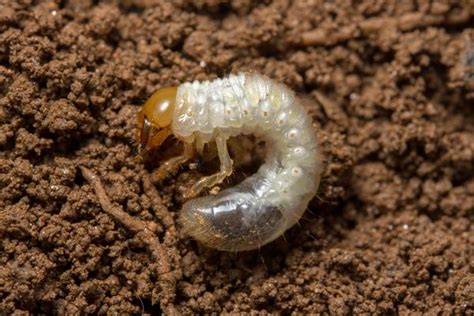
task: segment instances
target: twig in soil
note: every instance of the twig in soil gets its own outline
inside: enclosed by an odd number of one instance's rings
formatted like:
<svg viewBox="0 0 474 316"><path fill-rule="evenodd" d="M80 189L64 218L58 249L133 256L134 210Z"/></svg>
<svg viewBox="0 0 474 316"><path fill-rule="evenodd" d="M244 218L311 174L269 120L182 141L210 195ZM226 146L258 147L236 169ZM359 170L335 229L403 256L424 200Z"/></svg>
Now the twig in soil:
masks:
<svg viewBox="0 0 474 316"><path fill-rule="evenodd" d="M156 188L153 184L151 177L147 172L142 175L143 182L143 186L145 193L151 201L151 204L156 216L161 220L166 229L169 233L165 237L169 237L171 243L174 244L176 240L176 235L177 235L175 223L172 217L165 207L164 208L163 202Z"/></svg>
<svg viewBox="0 0 474 316"><path fill-rule="evenodd" d="M156 228L156 224L152 223L146 223L140 220L135 219L118 207L114 206L110 200L99 178L91 171L85 167L80 167L81 173L93 188L99 200L100 205L105 212L115 220L123 225L136 234L148 247L153 257L158 263L157 273L162 292L160 303L161 307L167 311L167 313L175 314L175 310L173 305L176 289L176 281L174 275L171 270L167 254L155 234Z"/></svg>
<svg viewBox="0 0 474 316"><path fill-rule="evenodd" d="M323 94L319 92L315 91L315 96L317 100L322 106L324 111L328 117L329 118L334 121L338 124L342 126L347 126L348 124L348 120L347 116L341 108L339 104L327 97Z"/></svg>
<svg viewBox="0 0 474 316"><path fill-rule="evenodd" d="M410 31L414 29L440 25L444 24L451 25L457 25L467 23L471 17L470 11L466 10L465 11L453 13L446 15L426 15L416 12L412 13L408 13L399 17L376 17L365 20L355 24L341 27L336 31L332 32L322 29L311 30L301 34L299 38L290 40L291 43L297 46L330 46L363 36L368 36L373 33L389 28L397 29L403 32Z"/></svg>

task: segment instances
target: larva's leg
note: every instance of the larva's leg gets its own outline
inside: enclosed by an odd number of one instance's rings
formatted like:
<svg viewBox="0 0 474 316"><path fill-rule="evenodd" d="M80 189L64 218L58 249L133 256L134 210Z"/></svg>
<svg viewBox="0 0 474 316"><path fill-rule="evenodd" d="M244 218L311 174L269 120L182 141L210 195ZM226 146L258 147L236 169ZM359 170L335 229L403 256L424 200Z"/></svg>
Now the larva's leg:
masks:
<svg viewBox="0 0 474 316"><path fill-rule="evenodd" d="M205 143L203 142L201 138L197 138L196 141L196 150L198 154L198 155L202 155L204 150Z"/></svg>
<svg viewBox="0 0 474 316"><path fill-rule="evenodd" d="M182 155L175 157L171 158L160 165L157 171L154 172L152 178L156 183L163 180L173 173L177 171L180 166L189 160L194 156L194 147L192 143L184 143L184 150Z"/></svg>
<svg viewBox="0 0 474 316"><path fill-rule="evenodd" d="M218 173L205 177L196 182L189 190L185 192L184 197L189 198L193 197L199 194L202 190L206 188L210 188L222 182L227 176L231 175L233 162L230 157L228 152L227 145L227 139L223 137L217 137L216 142L218 153L221 165Z"/></svg>

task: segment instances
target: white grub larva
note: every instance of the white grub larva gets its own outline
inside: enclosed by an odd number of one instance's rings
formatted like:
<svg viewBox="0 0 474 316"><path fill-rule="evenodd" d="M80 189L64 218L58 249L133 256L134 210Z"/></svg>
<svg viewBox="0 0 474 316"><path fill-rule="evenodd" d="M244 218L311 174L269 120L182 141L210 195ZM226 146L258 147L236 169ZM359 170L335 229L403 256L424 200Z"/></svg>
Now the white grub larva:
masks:
<svg viewBox="0 0 474 316"><path fill-rule="evenodd" d="M212 81L185 83L177 87L160 89L146 102L139 116L141 129L140 138L140 147L143 152L159 147L171 133L185 145L183 154L162 163L156 173L158 178L164 177L194 156L195 152L201 153L205 143L216 142L221 167L220 172L198 180L184 195L188 198L196 196L204 189L214 187L232 173L232 162L227 149L227 139L242 134L253 134L265 141L268 149L266 160L257 172L237 185L226 189L217 194L191 199L184 204L180 213L180 221L186 233L207 246L226 251L239 251L255 249L274 240L298 221L318 189L322 167L318 145L310 118L290 89L259 74L239 74Z"/></svg>

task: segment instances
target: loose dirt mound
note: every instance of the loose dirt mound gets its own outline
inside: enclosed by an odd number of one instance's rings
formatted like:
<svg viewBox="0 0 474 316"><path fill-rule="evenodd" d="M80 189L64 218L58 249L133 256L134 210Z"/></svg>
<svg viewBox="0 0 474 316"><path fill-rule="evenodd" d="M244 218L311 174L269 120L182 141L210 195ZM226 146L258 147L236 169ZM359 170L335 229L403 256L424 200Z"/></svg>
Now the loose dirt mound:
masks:
<svg viewBox="0 0 474 316"><path fill-rule="evenodd" d="M252 1L248 0L166 1L74 1L48 2L23 0L0 3L0 315L18 312L71 314L82 313L182 313L243 312L352 314L356 313L405 314L410 312L472 314L474 303L474 166L474 9L471 1L351 1ZM134 155L135 115L143 101L157 88L197 79L211 79L235 71L256 70L290 86L303 96L315 123L327 163L320 191L301 222L280 239L256 252L232 254L206 249L181 234L175 222L181 203L183 189L202 176L202 169L185 168L163 184L151 185L148 174L157 163L144 164ZM117 219L99 202L100 180L110 207L132 217ZM139 220L145 230L135 229L129 220ZM251 157L243 155L236 160L252 165ZM259 151L249 141L240 149ZM86 167L98 177L88 177L79 167Z"/></svg>

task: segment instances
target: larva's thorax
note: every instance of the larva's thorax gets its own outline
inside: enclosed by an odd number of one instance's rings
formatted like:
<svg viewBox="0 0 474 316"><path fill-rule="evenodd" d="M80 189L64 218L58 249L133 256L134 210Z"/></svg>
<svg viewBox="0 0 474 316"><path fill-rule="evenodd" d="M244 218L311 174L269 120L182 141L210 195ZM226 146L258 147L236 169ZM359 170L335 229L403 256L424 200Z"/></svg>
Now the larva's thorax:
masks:
<svg viewBox="0 0 474 316"><path fill-rule="evenodd" d="M173 124L173 133L179 137L188 138L192 133L196 137L202 137L209 141L216 132L233 134L233 132L241 129L243 124L242 111L247 105L247 100L243 91L245 79L243 75L239 75L223 79L219 79L212 81L186 83L179 86L177 95L176 106Z"/></svg>

